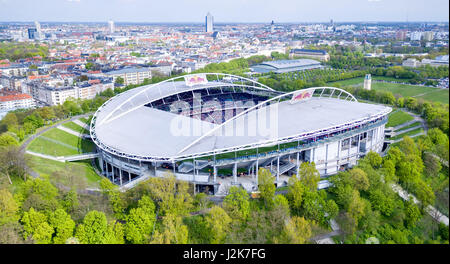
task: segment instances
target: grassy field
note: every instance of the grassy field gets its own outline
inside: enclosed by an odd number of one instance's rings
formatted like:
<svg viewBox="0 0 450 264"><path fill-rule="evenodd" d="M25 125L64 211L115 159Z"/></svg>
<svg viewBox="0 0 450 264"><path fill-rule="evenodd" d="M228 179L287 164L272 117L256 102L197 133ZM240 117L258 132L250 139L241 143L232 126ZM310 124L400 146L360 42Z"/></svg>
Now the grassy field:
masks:
<svg viewBox="0 0 450 264"><path fill-rule="evenodd" d="M99 184L98 184L102 177L96 174L96 173L91 165L89 160L85 161L75 162L66 162L66 163L55 161L26 154L29 158L29 166L35 171L40 174L49 175L50 179L56 180L64 185L68 185L68 179L60 178L56 179L54 173L60 171L73 171L81 177L85 178L88 187L99 187Z"/></svg>
<svg viewBox="0 0 450 264"><path fill-rule="evenodd" d="M397 135L394 137L390 138L391 140L395 140L403 138L405 136L412 136L420 133L424 131L423 128L419 128L415 129L411 131Z"/></svg>
<svg viewBox="0 0 450 264"><path fill-rule="evenodd" d="M92 118L92 116L89 116L89 118L85 118L83 117L79 118L80 121L88 125L90 125L90 122Z"/></svg>
<svg viewBox="0 0 450 264"><path fill-rule="evenodd" d="M387 121L386 127L394 127L404 123L410 121L414 119L412 116L405 112L398 110L396 111L394 111L389 114L388 123Z"/></svg>
<svg viewBox="0 0 450 264"><path fill-rule="evenodd" d="M435 102L439 102L447 104L449 103L449 90L437 88L414 85L392 83L388 83L372 82L372 89L382 91L389 91L396 95L400 95L404 97L414 97L418 99L420 98L431 101ZM338 83L342 86L362 86L364 81L363 76L358 78L350 79L336 82L328 83L331 85ZM373 80L378 80L382 79L387 80L391 80L400 81L394 78L384 77L373 77Z"/></svg>
<svg viewBox="0 0 450 264"><path fill-rule="evenodd" d="M77 132L85 134L89 134L89 131L84 128L73 122L67 122L69 123L65 123L61 126L63 126Z"/></svg>
<svg viewBox="0 0 450 264"><path fill-rule="evenodd" d="M327 83L329 84L333 84L338 83L342 85L343 86L353 85L357 85L361 84L362 85L364 81L364 77L359 77L355 78L339 81ZM395 81L402 81L402 80L394 78L395 77L376 76L372 76L372 80L376 80Z"/></svg>
<svg viewBox="0 0 450 264"><path fill-rule="evenodd" d="M421 122L415 122L411 124L400 129L394 131L398 132L406 130L413 127L420 126L421 124Z"/></svg>
<svg viewBox="0 0 450 264"><path fill-rule="evenodd" d="M93 142L79 138L66 132L56 128L54 128L42 134L42 135L31 142L27 149L31 151L54 156L66 156L89 152L93 151L95 146Z"/></svg>
<svg viewBox="0 0 450 264"><path fill-rule="evenodd" d="M421 98L425 100L436 102L440 102L445 104L449 104L449 90L445 89L437 89L437 90L427 93L424 95L414 97L420 99Z"/></svg>

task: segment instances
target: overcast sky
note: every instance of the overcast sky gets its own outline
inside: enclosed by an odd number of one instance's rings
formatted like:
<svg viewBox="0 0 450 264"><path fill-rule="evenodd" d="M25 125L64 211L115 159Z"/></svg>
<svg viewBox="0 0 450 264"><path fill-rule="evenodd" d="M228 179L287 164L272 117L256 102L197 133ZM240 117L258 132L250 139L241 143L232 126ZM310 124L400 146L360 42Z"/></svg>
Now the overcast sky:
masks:
<svg viewBox="0 0 450 264"><path fill-rule="evenodd" d="M332 19L337 22L364 21L438 21L449 22L449 0L0 0L0 21L58 21L103 22L111 19L117 22L203 22L205 16L208 11L213 15L215 22L269 22L273 20L277 22L324 22Z"/></svg>

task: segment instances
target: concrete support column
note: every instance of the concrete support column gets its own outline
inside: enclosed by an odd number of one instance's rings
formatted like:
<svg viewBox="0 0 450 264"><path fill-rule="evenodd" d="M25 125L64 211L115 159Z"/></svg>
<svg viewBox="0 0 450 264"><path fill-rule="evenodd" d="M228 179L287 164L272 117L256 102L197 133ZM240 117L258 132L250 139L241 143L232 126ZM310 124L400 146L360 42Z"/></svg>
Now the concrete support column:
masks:
<svg viewBox="0 0 450 264"><path fill-rule="evenodd" d="M101 155L99 155L98 161L99 159L99 164L102 174L104 174L103 161L103 159Z"/></svg>
<svg viewBox="0 0 450 264"><path fill-rule="evenodd" d="M339 140L338 143L337 162L337 170L339 173L340 160L341 144L341 140Z"/></svg>
<svg viewBox="0 0 450 264"><path fill-rule="evenodd" d="M279 172L280 166L279 167L280 163L280 156L278 156L277 159L277 170L276 179L278 183L279 179L280 171Z"/></svg>
<svg viewBox="0 0 450 264"><path fill-rule="evenodd" d="M192 181L196 182L195 181L195 158L193 163L194 165L193 176Z"/></svg>
<svg viewBox="0 0 450 264"><path fill-rule="evenodd" d="M214 164L213 169L213 182L216 183L217 181L216 177L217 179L217 168Z"/></svg>
<svg viewBox="0 0 450 264"><path fill-rule="evenodd" d="M237 163L235 162L233 166L233 180L236 185L237 182Z"/></svg>
<svg viewBox="0 0 450 264"><path fill-rule="evenodd" d="M375 131L377 130L374 129L372 130L370 131L372 132L370 132L372 136L371 140L371 144L370 148L372 151L373 147L373 143L375 136Z"/></svg>
<svg viewBox="0 0 450 264"><path fill-rule="evenodd" d="M114 179L115 179L114 176L114 167L111 163L112 173L112 182L114 183L115 182Z"/></svg>
<svg viewBox="0 0 450 264"><path fill-rule="evenodd" d="M326 149L325 164L325 175L327 175L328 158L328 148L329 144L326 144Z"/></svg>
<svg viewBox="0 0 450 264"><path fill-rule="evenodd" d="M361 134L358 134L358 138L357 151L358 154L357 157L358 159L360 155L359 156L360 150L360 140Z"/></svg>
<svg viewBox="0 0 450 264"><path fill-rule="evenodd" d="M312 151L312 161L315 162L315 149L317 148L313 148Z"/></svg>
<svg viewBox="0 0 450 264"><path fill-rule="evenodd" d="M131 182L131 173L128 171L127 170L129 178L129 182Z"/></svg>
<svg viewBox="0 0 450 264"><path fill-rule="evenodd" d="M349 142L348 155L347 154L348 161L350 156L351 143L352 139L351 141L351 137L349 138Z"/></svg>
<svg viewBox="0 0 450 264"><path fill-rule="evenodd" d="M256 185L258 185L258 171L259 167L258 169L259 163L259 159L256 160L256 166L255 164L256 168L255 166L256 172L255 170L256 180Z"/></svg>
<svg viewBox="0 0 450 264"><path fill-rule="evenodd" d="M120 179L120 185L121 187L123 183L122 180L122 175L123 177L122 170L119 168L118 167Z"/></svg>

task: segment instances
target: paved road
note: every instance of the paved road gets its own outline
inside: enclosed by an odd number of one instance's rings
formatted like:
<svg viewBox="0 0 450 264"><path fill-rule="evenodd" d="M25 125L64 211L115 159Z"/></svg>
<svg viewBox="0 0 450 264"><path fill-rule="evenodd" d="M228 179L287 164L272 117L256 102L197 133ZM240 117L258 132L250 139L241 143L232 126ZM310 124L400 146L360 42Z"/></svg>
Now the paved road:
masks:
<svg viewBox="0 0 450 264"><path fill-rule="evenodd" d="M447 226L448 226L449 222L449 218L430 205L426 207L426 211L436 220L443 223ZM410 195L411 196L415 204L419 204L421 202L420 201L416 199L416 197L410 194L406 191L400 186L396 184L391 184L391 188L403 199L405 200L409 200Z"/></svg>

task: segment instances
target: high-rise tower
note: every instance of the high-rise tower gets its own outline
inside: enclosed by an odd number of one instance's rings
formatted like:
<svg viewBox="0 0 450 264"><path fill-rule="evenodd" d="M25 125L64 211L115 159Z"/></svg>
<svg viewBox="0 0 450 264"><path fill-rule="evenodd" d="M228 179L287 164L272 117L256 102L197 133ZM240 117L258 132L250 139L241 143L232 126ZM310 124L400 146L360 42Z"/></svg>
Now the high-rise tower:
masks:
<svg viewBox="0 0 450 264"><path fill-rule="evenodd" d="M213 26L214 28L213 22L214 24L213 20L213 16L208 12L206 16L205 26L206 32L208 32L212 33L214 31Z"/></svg>
<svg viewBox="0 0 450 264"><path fill-rule="evenodd" d="M108 20L109 33L112 34L113 34L115 30L114 25L114 21L110 20L109 22Z"/></svg>
<svg viewBox="0 0 450 264"><path fill-rule="evenodd" d="M36 34L35 39L41 39L42 37L41 26L39 22L37 21L34 22L36 30Z"/></svg>

